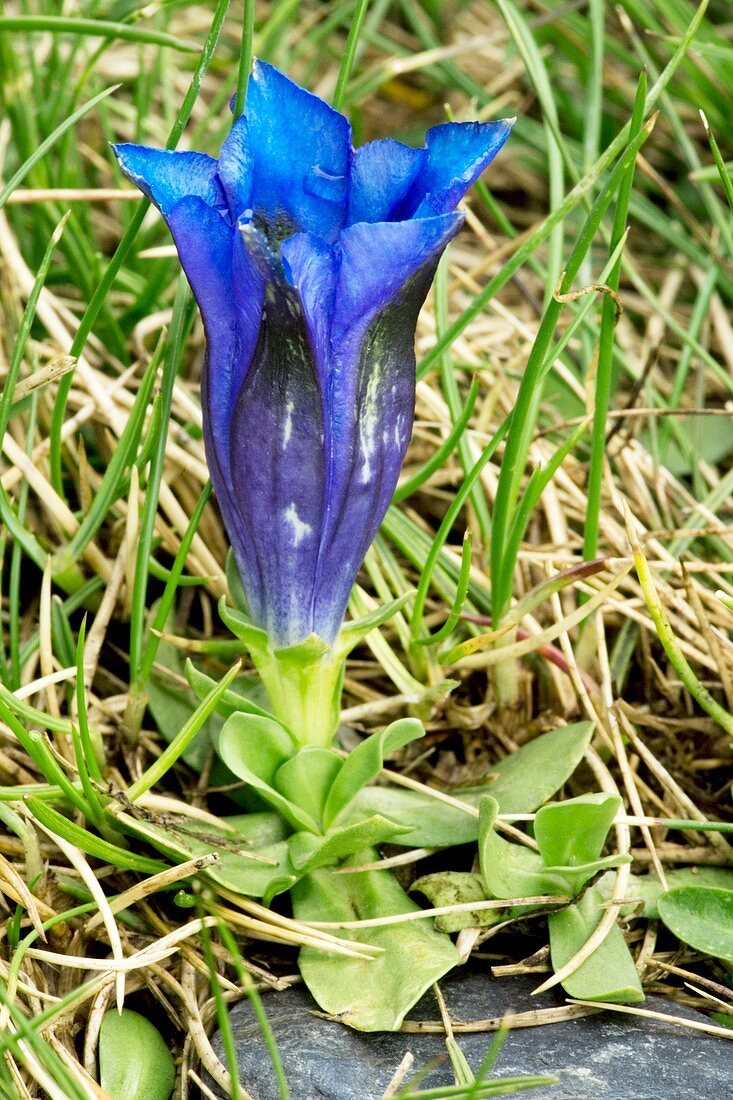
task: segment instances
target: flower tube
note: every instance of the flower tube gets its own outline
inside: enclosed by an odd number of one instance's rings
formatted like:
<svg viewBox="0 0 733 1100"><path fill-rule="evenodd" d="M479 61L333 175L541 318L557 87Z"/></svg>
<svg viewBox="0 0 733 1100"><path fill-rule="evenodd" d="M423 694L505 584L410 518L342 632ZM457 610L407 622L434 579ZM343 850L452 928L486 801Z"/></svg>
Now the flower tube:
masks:
<svg viewBox="0 0 733 1100"><path fill-rule="evenodd" d="M390 502L411 433L415 388L414 336L417 318L443 251L463 222L454 207L504 144L512 121L443 124L428 131L424 148L412 148L387 138L353 150L348 120L263 61L254 62L244 114L236 120L217 160L201 153L165 151L126 143L114 147L123 170L162 211L204 319L207 346L202 385L205 446L213 483L242 582L250 623L257 629L245 639L278 711L298 741L326 743L333 732L333 714L326 720L330 733L292 727L315 719L282 699L277 653L315 661L335 692L344 656L337 643L353 582Z"/></svg>

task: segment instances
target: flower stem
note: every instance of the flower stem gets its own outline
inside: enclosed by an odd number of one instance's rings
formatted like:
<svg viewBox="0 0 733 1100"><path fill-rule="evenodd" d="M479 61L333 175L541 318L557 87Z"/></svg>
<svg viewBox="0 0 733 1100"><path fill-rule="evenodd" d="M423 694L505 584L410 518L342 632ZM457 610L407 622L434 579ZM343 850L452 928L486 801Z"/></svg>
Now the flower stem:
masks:
<svg viewBox="0 0 733 1100"><path fill-rule="evenodd" d="M268 694L273 713L285 726L301 746L310 745L330 747L339 724L344 666L344 661L336 657L331 649L310 661L292 660L268 650L251 647L250 654Z"/></svg>

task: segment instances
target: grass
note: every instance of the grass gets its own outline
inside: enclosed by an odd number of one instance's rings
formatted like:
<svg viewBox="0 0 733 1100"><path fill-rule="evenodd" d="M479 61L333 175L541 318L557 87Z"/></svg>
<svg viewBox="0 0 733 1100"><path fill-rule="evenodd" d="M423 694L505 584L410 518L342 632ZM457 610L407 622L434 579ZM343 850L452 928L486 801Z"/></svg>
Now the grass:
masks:
<svg viewBox="0 0 733 1100"><path fill-rule="evenodd" d="M207 1038L233 1001L250 994L267 1036L266 1007L294 968L293 945L340 942L213 886L204 869L173 868L118 825L131 812L160 821L182 809L203 822L231 807L209 754L191 754L191 741L236 671L231 643L218 624L216 601L227 591L225 538L207 479L198 395L203 343L201 324L160 218L121 180L107 143L124 139L217 152L229 125L228 98L243 99L250 47L350 113L358 142L387 134L414 141L448 112L457 119L518 116L510 144L469 199L467 227L452 247L419 323L417 420L401 487L365 567L354 607L360 612L416 589L414 601L352 656L345 681L344 722L369 731L416 705L427 719L429 752L401 761L416 780L450 787L481 780L493 761L547 727L589 716L598 724L593 750L570 793L619 790L627 808L614 842L634 857L633 873L730 864L728 835L705 825L729 818L732 611L733 555L730 538L733 258L728 91L733 78L732 27L725 4L670 0L624 0L623 5L506 0L445 4L402 0L329 4L284 0L230 7L221 3L85 6L80 20L60 15L55 4L0 17L0 367L2 371L0 743L1 1096L88 1097L94 1092L96 1040L104 1010L120 997L143 1014L167 1013L167 1041L178 1061L177 1097L192 1096L204 1071L232 1092L233 1066L220 1063ZM638 916L625 926L646 989L712 1012L727 984L727 970ZM180 648L219 684L199 707L188 691ZM491 944L500 973L542 944L540 932L529 948L508 937ZM455 1095L490 1095L488 1084L457 1082ZM610 571L576 569L583 560L612 558ZM628 881L618 872L611 898L621 908Z"/></svg>

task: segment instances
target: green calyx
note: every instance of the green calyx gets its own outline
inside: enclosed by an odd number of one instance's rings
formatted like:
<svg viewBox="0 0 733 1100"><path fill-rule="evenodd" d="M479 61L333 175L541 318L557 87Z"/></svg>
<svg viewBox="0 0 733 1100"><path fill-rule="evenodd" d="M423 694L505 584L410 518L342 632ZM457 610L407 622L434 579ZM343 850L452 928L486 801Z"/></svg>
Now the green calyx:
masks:
<svg viewBox="0 0 733 1100"><path fill-rule="evenodd" d="M296 645L273 650L266 632L253 625L243 612L227 606L224 597L219 604L220 616L227 627L240 640L252 659L270 699L272 713L286 728L298 746L330 746L338 728L345 661L348 654L370 631L378 627L398 611L411 594L407 594L361 619L345 624L332 646L314 633Z"/></svg>
<svg viewBox="0 0 733 1100"><path fill-rule="evenodd" d="M222 620L248 651L268 694L273 715L283 724L297 745L330 746L338 727L345 657L314 634L297 645L273 650L265 632L251 624L241 612L229 608L222 598L219 609Z"/></svg>

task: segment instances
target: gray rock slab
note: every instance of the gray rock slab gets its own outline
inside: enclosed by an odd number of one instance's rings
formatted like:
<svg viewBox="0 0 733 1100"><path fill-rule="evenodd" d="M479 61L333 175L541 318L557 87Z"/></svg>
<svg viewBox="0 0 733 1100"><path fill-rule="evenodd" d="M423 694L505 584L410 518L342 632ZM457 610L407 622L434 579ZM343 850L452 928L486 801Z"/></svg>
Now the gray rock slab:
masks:
<svg viewBox="0 0 733 1100"><path fill-rule="evenodd" d="M558 1085L535 1088L525 1093L534 1100L725 1100L733 1096L733 1042L658 1021L606 1013L541 1027L516 1029L509 1034L490 1076L553 1075L560 1079ZM286 1073L292 1100L379 1100L408 1050L415 1058L414 1070L422 1069L438 1057L444 1059L422 1078L420 1088L434 1088L455 1083L441 1034L393 1033L360 1033L313 1014L316 1007L306 988L301 985L265 996L264 1003ZM452 1020L473 1021L560 1004L563 999L553 992L530 999L538 980L528 976L494 980L483 970L458 971L440 983ZM242 1083L254 1100L281 1100L269 1057L248 1002L241 1002L230 1010ZM485 1032L455 1035L470 1065L477 1071L494 1036ZM702 1014L651 996L644 1006L690 1019L705 1020ZM438 1020L439 1012L431 992L411 1011L411 1020ZM220 1058L224 1052L218 1034L212 1042Z"/></svg>

